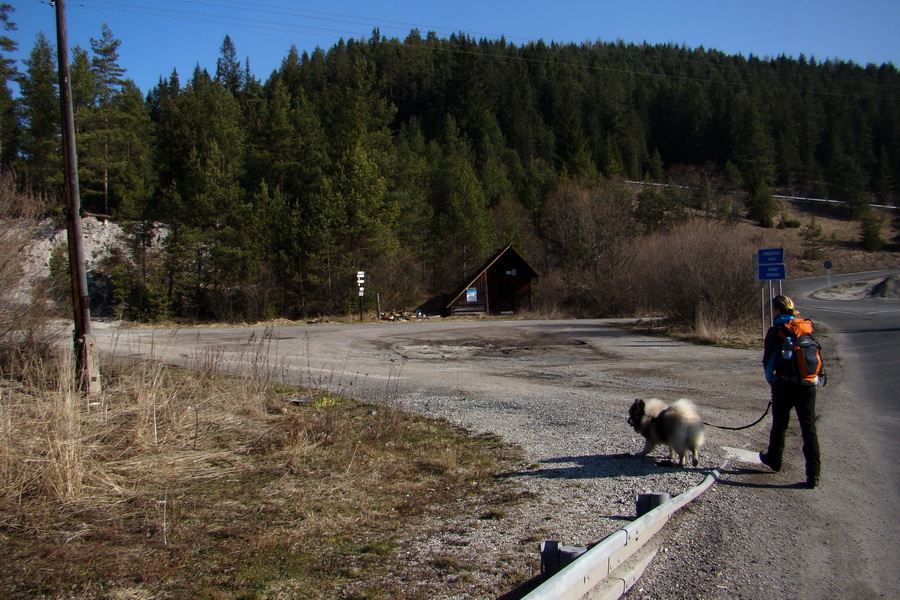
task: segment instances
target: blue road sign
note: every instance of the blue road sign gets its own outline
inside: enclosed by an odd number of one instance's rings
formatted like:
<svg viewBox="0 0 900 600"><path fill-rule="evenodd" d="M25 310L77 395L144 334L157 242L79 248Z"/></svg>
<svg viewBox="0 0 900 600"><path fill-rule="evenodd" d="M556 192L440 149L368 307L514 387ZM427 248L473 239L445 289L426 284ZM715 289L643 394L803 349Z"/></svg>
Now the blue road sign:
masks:
<svg viewBox="0 0 900 600"><path fill-rule="evenodd" d="M757 279L761 281L774 280L782 280L786 279L786 268L785 264L760 264L757 269Z"/></svg>
<svg viewBox="0 0 900 600"><path fill-rule="evenodd" d="M762 265L780 264L785 262L784 259L784 247L780 248L776 248L760 249L758 252L757 264Z"/></svg>

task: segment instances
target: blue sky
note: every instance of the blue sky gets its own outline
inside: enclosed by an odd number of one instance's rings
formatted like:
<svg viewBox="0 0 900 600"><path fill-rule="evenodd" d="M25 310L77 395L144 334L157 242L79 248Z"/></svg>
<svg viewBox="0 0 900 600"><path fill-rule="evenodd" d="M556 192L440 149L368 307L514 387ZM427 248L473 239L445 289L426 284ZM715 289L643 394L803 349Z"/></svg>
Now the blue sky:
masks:
<svg viewBox="0 0 900 600"><path fill-rule="evenodd" d="M449 0L442 2L415 0L306 0L302 2L285 0L66 0L69 46L90 49L90 38L99 38L104 22L121 41L120 64L144 93L176 69L184 83L198 64L213 73L225 34L231 37L241 61L249 58L252 72L264 82L295 44L301 52L329 48L340 39L368 37L376 26L384 36L403 39L413 27L445 38L454 32L464 32L476 38L504 37L516 45L538 40L562 42L614 41L682 44L716 49L731 54L817 58L900 66L900 0L862 0L855 2L831 0L566 0L554 2L531 0ZM16 9L11 18L19 28L6 34L20 44L15 58L27 58L39 30L56 46L55 12L47 0L4 0Z"/></svg>

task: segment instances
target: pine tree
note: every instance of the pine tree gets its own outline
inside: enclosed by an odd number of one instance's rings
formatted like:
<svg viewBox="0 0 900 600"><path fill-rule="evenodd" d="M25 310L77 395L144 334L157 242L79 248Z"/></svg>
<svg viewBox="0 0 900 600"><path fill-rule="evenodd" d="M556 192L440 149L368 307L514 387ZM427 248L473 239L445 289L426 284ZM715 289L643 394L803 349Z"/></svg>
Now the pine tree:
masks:
<svg viewBox="0 0 900 600"><path fill-rule="evenodd" d="M52 193L56 193L62 182L62 162L60 149L59 100L57 91L58 79L54 63L54 49L42 33L37 33L35 44L28 58L24 62L27 72L19 78L21 102L22 131L20 148L25 168L26 180L34 191L45 198Z"/></svg>
<svg viewBox="0 0 900 600"><path fill-rule="evenodd" d="M96 106L98 95L98 83L95 72L93 71L89 52L77 45L72 51L72 60L70 66L70 70L72 101L76 122L76 133L83 129L81 126L85 111Z"/></svg>
<svg viewBox="0 0 900 600"><path fill-rule="evenodd" d="M98 90L98 100L101 107L105 107L109 105L113 97L120 89L124 81L123 76L126 70L120 66L118 62L119 57L118 50L121 44L121 40L116 39L108 26L104 23L101 27L101 39L91 38L90 43L94 55L92 59L92 67L97 78Z"/></svg>
<svg viewBox="0 0 900 600"><path fill-rule="evenodd" d="M146 195L145 183L150 175L146 171L147 160L149 117L134 104L136 89L133 83L124 78L125 70L118 63L118 49L122 42L116 38L105 23L101 29L101 39L91 39L92 55L90 73L82 73L84 67L79 67L79 77L72 80L78 84L81 105L75 114L78 129L80 180L83 187L82 198L85 209L117 216L124 202L131 204L127 211L133 214L135 210L135 199ZM84 57L80 54L75 57L78 65L84 63Z"/></svg>
<svg viewBox="0 0 900 600"><path fill-rule="evenodd" d="M8 83L16 81L18 74L14 59L4 56L16 51L18 46L16 42L6 35L0 35L0 80L0 166L10 166L18 154L18 121L16 115L16 103ZM5 31L13 31L17 29L16 23L11 20L11 13L16 10L10 5L3 2L0 6L0 30Z"/></svg>
<svg viewBox="0 0 900 600"><path fill-rule="evenodd" d="M235 96L238 96L244 87L244 73L240 62L237 58L236 49L229 35L226 35L220 48L221 56L217 61L216 74L216 80L218 81Z"/></svg>
<svg viewBox="0 0 900 600"><path fill-rule="evenodd" d="M819 260L824 256L823 249L823 230L821 226L817 221L815 216L813 215L807 224L801 228L800 235L802 240L803 254L803 258L807 260Z"/></svg>

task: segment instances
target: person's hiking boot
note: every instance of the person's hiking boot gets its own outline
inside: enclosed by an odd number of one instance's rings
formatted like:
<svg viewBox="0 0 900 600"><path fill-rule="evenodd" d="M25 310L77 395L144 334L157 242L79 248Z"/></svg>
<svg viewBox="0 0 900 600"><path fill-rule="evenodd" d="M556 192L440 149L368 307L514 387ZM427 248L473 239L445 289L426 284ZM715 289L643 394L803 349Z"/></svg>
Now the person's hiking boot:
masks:
<svg viewBox="0 0 900 600"><path fill-rule="evenodd" d="M764 452L759 452L759 459L761 463L769 467L773 471L777 472L781 470L781 465L771 461L770 457Z"/></svg>
<svg viewBox="0 0 900 600"><path fill-rule="evenodd" d="M805 487L808 489L814 489L818 487L819 483L819 476L808 476L807 478Z"/></svg>

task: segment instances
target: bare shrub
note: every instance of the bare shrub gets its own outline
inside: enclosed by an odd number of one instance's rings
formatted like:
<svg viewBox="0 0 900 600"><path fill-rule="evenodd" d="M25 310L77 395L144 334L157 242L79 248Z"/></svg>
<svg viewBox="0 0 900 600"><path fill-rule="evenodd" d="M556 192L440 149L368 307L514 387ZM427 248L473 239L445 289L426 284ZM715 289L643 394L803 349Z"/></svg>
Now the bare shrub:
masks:
<svg viewBox="0 0 900 600"><path fill-rule="evenodd" d="M694 221L669 233L649 236L641 242L639 255L632 273L635 287L643 289L637 296L644 313L662 317L694 331L702 337L718 340L727 336L728 332L750 326L755 318L758 290L751 271L752 258L758 243L749 235L740 235L736 229L722 226L720 222Z"/></svg>
<svg viewBox="0 0 900 600"><path fill-rule="evenodd" d="M420 303L427 295L424 284L424 278L421 263L414 258L409 250L398 248L395 252L379 257L367 272L367 290L375 290L379 294L381 305L383 310L411 308ZM374 298L374 294L366 294L371 297L365 302L370 303Z"/></svg>
<svg viewBox="0 0 900 600"><path fill-rule="evenodd" d="M24 268L27 250L38 228L40 203L34 198L17 190L15 178L10 172L0 173L0 376L23 379L33 385L40 385L40 381L48 381L55 386L55 378L51 372L47 378L47 370L53 363L54 348L58 340L58 333L49 321L50 308L40 296L34 297L27 286Z"/></svg>
<svg viewBox="0 0 900 600"><path fill-rule="evenodd" d="M593 189L581 189L575 186L564 186L550 197L545 208L542 229L548 248L537 268L542 272L541 293L550 298L557 298L576 315L611 316L627 313L631 309L632 301L626 274L634 257L633 244L636 228L632 215L632 200L627 190L617 182L607 181Z"/></svg>

